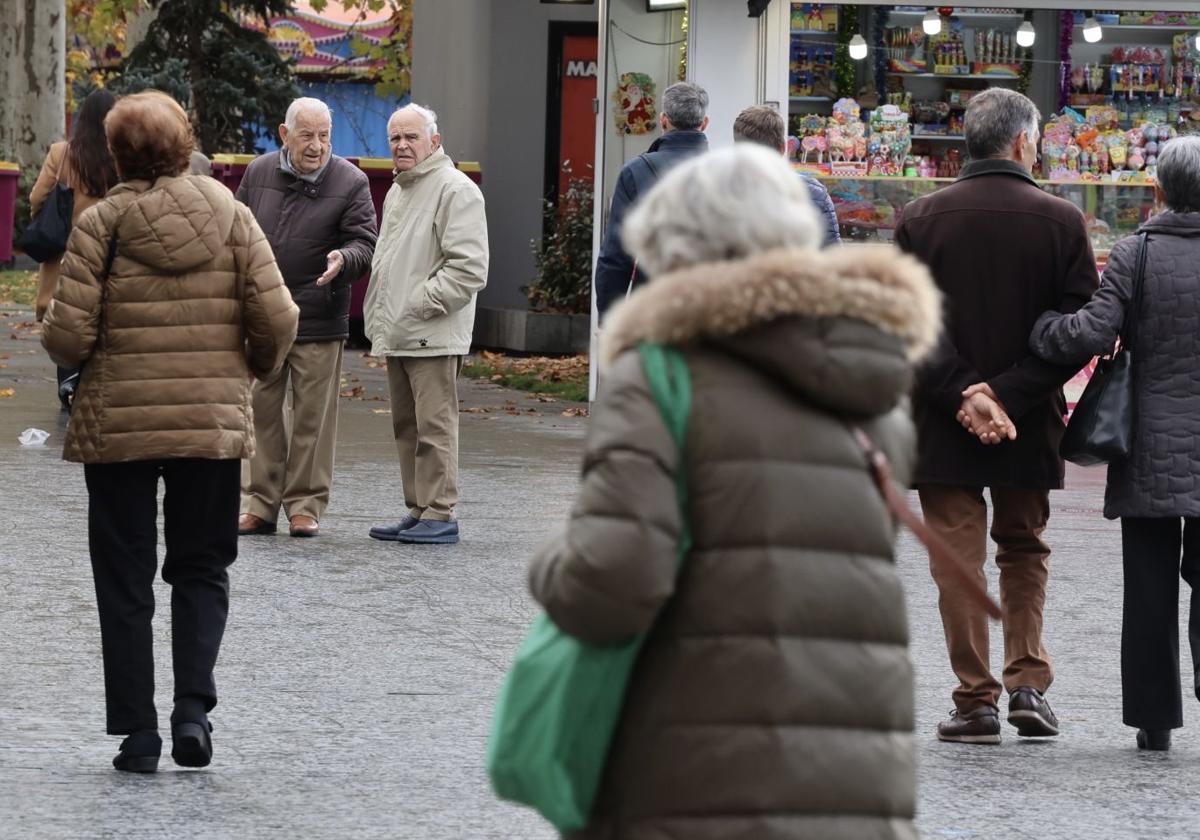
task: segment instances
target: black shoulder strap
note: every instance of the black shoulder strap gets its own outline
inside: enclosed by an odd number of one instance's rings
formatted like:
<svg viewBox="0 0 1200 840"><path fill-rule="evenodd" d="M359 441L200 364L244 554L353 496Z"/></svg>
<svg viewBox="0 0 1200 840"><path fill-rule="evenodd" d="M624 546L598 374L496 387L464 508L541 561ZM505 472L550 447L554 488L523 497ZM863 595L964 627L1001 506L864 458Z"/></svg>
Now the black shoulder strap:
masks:
<svg viewBox="0 0 1200 840"><path fill-rule="evenodd" d="M1126 312L1125 320L1120 333L1122 349L1132 350L1135 344L1137 327L1140 314L1148 247L1148 233L1144 231L1139 234L1139 243L1135 271L1132 279L1130 300Z"/></svg>

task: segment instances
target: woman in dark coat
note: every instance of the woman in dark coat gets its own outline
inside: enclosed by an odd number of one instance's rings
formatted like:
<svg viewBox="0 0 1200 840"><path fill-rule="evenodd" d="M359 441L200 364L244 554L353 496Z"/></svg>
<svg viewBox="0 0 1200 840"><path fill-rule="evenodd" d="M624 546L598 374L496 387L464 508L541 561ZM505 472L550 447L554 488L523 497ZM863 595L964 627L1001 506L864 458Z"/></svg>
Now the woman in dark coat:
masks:
<svg viewBox="0 0 1200 840"><path fill-rule="evenodd" d="M1120 240L1112 250L1100 289L1089 303L1072 316L1046 312L1034 327L1030 347L1041 357L1054 363L1083 365L1090 357L1111 351L1130 307L1141 237L1146 234L1146 261L1133 358L1136 397L1135 434L1129 458L1109 465L1104 516L1121 519L1125 586L1122 637L1123 722L1138 729L1137 744L1142 749L1168 750L1171 730L1182 726L1178 641L1178 583L1180 575L1192 586L1189 637L1193 661L1193 687L1200 694L1200 518L1200 327L1200 137L1185 137L1167 142L1158 160L1158 197L1169 209L1146 222L1137 235Z"/></svg>

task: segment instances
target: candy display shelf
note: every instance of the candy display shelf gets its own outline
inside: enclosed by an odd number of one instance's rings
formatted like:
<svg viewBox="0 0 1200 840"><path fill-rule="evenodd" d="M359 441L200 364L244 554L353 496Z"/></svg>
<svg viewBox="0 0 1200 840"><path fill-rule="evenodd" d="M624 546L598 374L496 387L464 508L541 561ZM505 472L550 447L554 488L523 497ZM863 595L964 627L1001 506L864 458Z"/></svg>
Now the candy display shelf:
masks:
<svg viewBox="0 0 1200 840"><path fill-rule="evenodd" d="M791 96L788 101L793 102L818 103L828 103L833 101L832 97L826 96Z"/></svg>
<svg viewBox="0 0 1200 840"><path fill-rule="evenodd" d="M1112 32L1129 33L1142 31L1153 32L1159 31L1182 32L1195 32L1200 30L1200 26L1179 24L1171 25L1112 24L1111 24L1102 24L1102 32ZM1077 24L1074 29L1082 30L1082 24Z"/></svg>
<svg viewBox="0 0 1200 840"><path fill-rule="evenodd" d="M964 22L973 21L1020 21L1024 18L1020 12L966 12L953 14L951 19L957 19ZM899 20L909 20L920 22L925 15L925 11L891 10L889 13L891 18Z"/></svg>
<svg viewBox="0 0 1200 840"><path fill-rule="evenodd" d="M939 177L929 178L902 176L839 176L812 173L825 184L834 202L844 239L854 241L889 241L903 208L908 202L929 194L953 182L954 178ZM1100 255L1106 253L1117 239L1134 233L1140 224L1155 211L1153 184L1145 182L1067 181L1041 179L1037 182L1048 192L1069 201L1079 207L1086 217L1094 250Z"/></svg>
<svg viewBox="0 0 1200 840"><path fill-rule="evenodd" d="M972 74L950 73L934 73L926 72L912 73L897 71L888 71L886 76L904 78L934 78L946 80L982 80L1019 82L1020 76L1009 76L997 74Z"/></svg>

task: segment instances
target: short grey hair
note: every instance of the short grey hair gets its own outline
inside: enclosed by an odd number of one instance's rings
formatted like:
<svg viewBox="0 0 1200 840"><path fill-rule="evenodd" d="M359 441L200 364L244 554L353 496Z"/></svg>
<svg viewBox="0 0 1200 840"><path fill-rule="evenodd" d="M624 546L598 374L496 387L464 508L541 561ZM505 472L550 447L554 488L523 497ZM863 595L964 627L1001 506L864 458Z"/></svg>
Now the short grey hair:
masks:
<svg viewBox="0 0 1200 840"><path fill-rule="evenodd" d="M622 222L622 238L627 251L652 276L698 264L737 259L777 248L817 248L821 241L820 221L803 180L778 153L754 144L746 143L697 156L671 169Z"/></svg>
<svg viewBox="0 0 1200 840"><path fill-rule="evenodd" d="M1184 136L1169 140L1163 146L1157 160L1157 182L1165 197L1170 210L1181 213L1200 212L1200 136Z"/></svg>
<svg viewBox="0 0 1200 840"><path fill-rule="evenodd" d="M285 118L285 124L289 131L295 131L296 121L300 113L311 110L320 112L329 119L332 127L332 115L329 106L321 100L313 97L301 97L292 101L287 110Z"/></svg>
<svg viewBox="0 0 1200 840"><path fill-rule="evenodd" d="M688 82L678 82L671 85L664 91L662 99L662 110L675 128L682 130L692 130L699 129L707 113L709 97L706 91L698 85Z"/></svg>
<svg viewBox="0 0 1200 840"><path fill-rule="evenodd" d="M991 88L971 97L966 108L964 131L968 154L971 159L976 160L1006 156L1019 135L1024 131L1031 140L1038 136L1041 116L1037 106L1027 97L1013 90L1002 88Z"/></svg>
<svg viewBox="0 0 1200 840"><path fill-rule="evenodd" d="M421 116L425 123L430 138L438 134L437 115L432 109L415 103L411 103L396 110L391 116L388 121L389 125L393 118L405 112L412 112Z"/></svg>

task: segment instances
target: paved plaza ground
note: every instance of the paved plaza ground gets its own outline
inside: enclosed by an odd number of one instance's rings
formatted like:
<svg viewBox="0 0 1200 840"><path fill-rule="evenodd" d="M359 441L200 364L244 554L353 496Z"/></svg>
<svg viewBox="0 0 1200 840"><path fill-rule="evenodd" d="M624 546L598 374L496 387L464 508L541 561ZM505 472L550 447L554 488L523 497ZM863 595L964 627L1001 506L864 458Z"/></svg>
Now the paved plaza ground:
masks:
<svg viewBox="0 0 1200 840"><path fill-rule="evenodd" d="M281 536L244 539L232 575L232 609L217 675L222 702L213 713L215 758L207 771L178 771L166 756L157 776L117 774L109 763L119 740L104 734L99 636L87 549L83 470L59 460L65 419L57 410L52 368L40 351L29 310L10 307L0 318L0 818L0 838L377 838L537 840L554 836L534 814L493 799L481 763L497 684L534 610L525 588L525 563L538 542L561 523L572 501L586 418L562 416L567 406L473 382L463 385L461 545L417 547L371 541L366 529L401 515L399 475L390 431L383 371L349 352L333 500L317 540ZM1048 539L1055 551L1047 615L1047 641L1059 669L1051 698L1065 730L1055 741L1020 741L1009 727L998 748L940 744L932 738L933 725L951 709L949 674L933 588L922 551L905 535L898 558L907 590L917 684L920 759L919 826L925 838L1180 838L1200 836L1200 729L1184 728L1170 754L1140 754L1120 718L1119 665L1120 593L1119 528L1100 517L1103 471L1071 471L1068 491L1056 494ZM170 704L169 615L162 607L156 619L160 712L165 726ZM28 426L52 432L47 448L21 448L16 436ZM1200 708L1185 697L1186 718L1194 723Z"/></svg>

